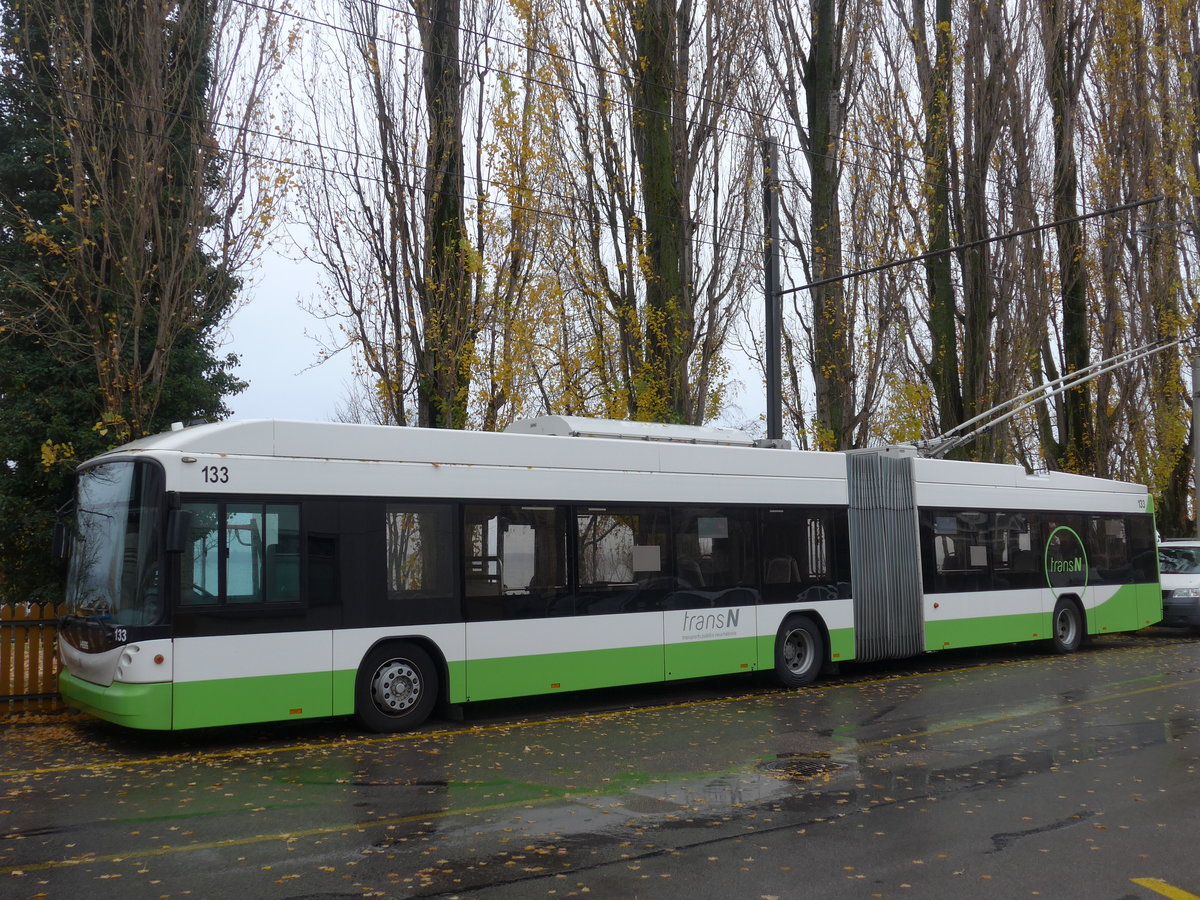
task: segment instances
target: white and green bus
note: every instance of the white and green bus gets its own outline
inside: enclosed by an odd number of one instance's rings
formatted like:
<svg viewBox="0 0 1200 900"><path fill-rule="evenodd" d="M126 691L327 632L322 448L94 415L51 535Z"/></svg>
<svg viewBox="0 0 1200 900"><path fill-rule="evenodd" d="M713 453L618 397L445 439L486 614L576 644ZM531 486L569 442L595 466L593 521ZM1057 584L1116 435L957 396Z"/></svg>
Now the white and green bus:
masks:
<svg viewBox="0 0 1200 900"><path fill-rule="evenodd" d="M59 628L60 690L68 705L134 728L173 729L355 714L368 729L387 731L416 727L437 705L766 670L787 686L802 686L836 663L906 657L933 650L1039 640L1068 653L1089 635L1138 629L1162 618L1151 501L1143 486L1064 474L1032 475L1015 466L923 459L905 448L841 453L764 449L731 430L544 417L491 433L266 420L184 426L118 448L81 465L74 508L59 535L69 558L68 613Z"/></svg>

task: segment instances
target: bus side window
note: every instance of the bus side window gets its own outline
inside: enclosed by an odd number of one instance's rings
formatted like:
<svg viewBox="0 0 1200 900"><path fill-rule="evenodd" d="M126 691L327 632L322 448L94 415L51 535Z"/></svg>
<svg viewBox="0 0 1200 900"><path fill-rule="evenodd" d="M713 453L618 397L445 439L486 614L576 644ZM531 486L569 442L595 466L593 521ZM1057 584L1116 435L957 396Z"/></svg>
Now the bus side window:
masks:
<svg viewBox="0 0 1200 900"><path fill-rule="evenodd" d="M580 507L575 510L579 591L576 603L579 614L602 614L647 611L662 608L663 599L673 590L676 580L672 575L667 510L651 508L626 508Z"/></svg>
<svg viewBox="0 0 1200 900"><path fill-rule="evenodd" d="M830 511L823 509L770 509L763 512L762 524L762 600L766 603L797 602L809 603L834 599L842 594L842 587L834 573L835 533Z"/></svg>
<svg viewBox="0 0 1200 900"><path fill-rule="evenodd" d="M295 603L300 601L300 517L297 505L266 505L264 521L265 574L264 581L264 600L269 603Z"/></svg>
<svg viewBox="0 0 1200 900"><path fill-rule="evenodd" d="M464 517L466 612L469 621L516 619L569 614L574 610L567 593L566 508L505 505L465 506Z"/></svg>
<svg viewBox="0 0 1200 900"><path fill-rule="evenodd" d="M1129 583L1142 583L1159 580L1157 543L1153 518L1148 515L1126 517L1126 526L1130 564Z"/></svg>
<svg viewBox="0 0 1200 900"><path fill-rule="evenodd" d="M452 595L453 575L453 528L451 507L439 505L413 505L388 504L386 512L386 542L387 582L389 599L443 598Z"/></svg>
<svg viewBox="0 0 1200 900"><path fill-rule="evenodd" d="M1030 514L1000 512L993 514L992 538L993 587L997 589L1022 589L1037 588L1045 582L1034 548L1035 542Z"/></svg>
<svg viewBox="0 0 1200 900"><path fill-rule="evenodd" d="M229 604L244 606L259 604L294 604L300 601L300 549L299 508L297 504L229 503L185 503L192 515L191 537L182 555L182 581L180 603L184 607Z"/></svg>
<svg viewBox="0 0 1200 900"><path fill-rule="evenodd" d="M991 562L989 558L995 550L990 533L990 514L977 511L932 510L930 519L933 556L932 561L936 568L932 586L934 592L969 592L989 589L992 585Z"/></svg>
<svg viewBox="0 0 1200 900"><path fill-rule="evenodd" d="M218 503L189 503L183 507L192 513L191 535L181 560L182 583L180 603L184 606L202 606L218 603L221 591L219 581L219 558L220 550L219 507Z"/></svg>
<svg viewBox="0 0 1200 900"><path fill-rule="evenodd" d="M1089 582L1095 584L1121 584L1131 582L1131 571L1128 563L1129 553L1125 518L1118 516L1091 516L1088 523L1089 563Z"/></svg>

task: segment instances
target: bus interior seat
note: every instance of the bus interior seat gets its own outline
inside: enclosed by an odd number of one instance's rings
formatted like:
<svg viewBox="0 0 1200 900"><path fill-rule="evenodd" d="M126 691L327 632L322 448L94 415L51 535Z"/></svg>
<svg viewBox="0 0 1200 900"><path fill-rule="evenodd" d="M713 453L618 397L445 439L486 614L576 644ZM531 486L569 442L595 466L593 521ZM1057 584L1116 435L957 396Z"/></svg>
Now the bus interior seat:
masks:
<svg viewBox="0 0 1200 900"><path fill-rule="evenodd" d="M771 584L799 583L801 579L797 562L793 556L779 556L768 560L765 578L765 582Z"/></svg>
<svg viewBox="0 0 1200 900"><path fill-rule="evenodd" d="M679 559L678 574L680 580L686 582L693 587L702 587L705 583L702 571L700 565L697 560L690 558L683 558Z"/></svg>
<svg viewBox="0 0 1200 900"><path fill-rule="evenodd" d="M1036 571L1036 559L1032 550L1018 550L1013 553L1010 569L1014 572L1027 573Z"/></svg>

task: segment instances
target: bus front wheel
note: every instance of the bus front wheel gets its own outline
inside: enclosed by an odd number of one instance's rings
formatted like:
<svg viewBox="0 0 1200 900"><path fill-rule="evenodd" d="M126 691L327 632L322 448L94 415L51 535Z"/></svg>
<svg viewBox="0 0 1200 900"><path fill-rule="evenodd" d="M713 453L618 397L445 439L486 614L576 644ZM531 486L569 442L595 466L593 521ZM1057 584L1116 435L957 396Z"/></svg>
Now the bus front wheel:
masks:
<svg viewBox="0 0 1200 900"><path fill-rule="evenodd" d="M438 692L438 671L429 654L417 645L404 642L385 644L375 648L364 658L357 679L356 707L357 717L365 728L378 732L404 731L420 725L431 713L436 703Z"/></svg>
<svg viewBox="0 0 1200 900"><path fill-rule="evenodd" d="M797 688L808 684L815 680L821 671L825 655L825 643L819 628L808 617L794 616L784 622L777 636L775 652L775 669L778 680L786 687Z"/></svg>
<svg viewBox="0 0 1200 900"><path fill-rule="evenodd" d="M1057 602L1052 615L1052 645L1054 652L1062 654L1071 653L1079 648L1083 639L1083 624L1079 608L1070 600L1062 599Z"/></svg>

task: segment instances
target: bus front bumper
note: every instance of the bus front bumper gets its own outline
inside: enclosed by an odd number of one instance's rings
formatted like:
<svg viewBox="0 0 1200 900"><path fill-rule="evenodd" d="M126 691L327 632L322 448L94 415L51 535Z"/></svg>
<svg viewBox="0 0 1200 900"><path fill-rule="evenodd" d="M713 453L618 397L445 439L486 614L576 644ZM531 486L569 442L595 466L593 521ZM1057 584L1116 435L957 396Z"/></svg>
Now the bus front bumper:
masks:
<svg viewBox="0 0 1200 900"><path fill-rule="evenodd" d="M168 682L137 684L114 683L108 686L98 685L76 677L64 670L59 673L58 682L59 691L66 705L111 722L132 728L152 730L170 730L172 726L172 684Z"/></svg>

